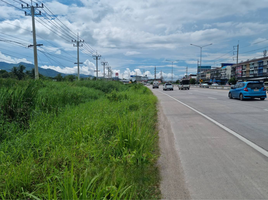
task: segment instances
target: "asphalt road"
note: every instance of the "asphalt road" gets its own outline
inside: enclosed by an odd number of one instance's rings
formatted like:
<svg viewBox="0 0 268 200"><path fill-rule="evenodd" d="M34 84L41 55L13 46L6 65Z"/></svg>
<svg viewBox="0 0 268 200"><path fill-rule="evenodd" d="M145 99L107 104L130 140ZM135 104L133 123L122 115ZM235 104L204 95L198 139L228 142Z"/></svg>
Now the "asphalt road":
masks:
<svg viewBox="0 0 268 200"><path fill-rule="evenodd" d="M189 90L178 90L175 86L174 91L164 91L161 88L152 90L158 98L161 109L169 124L174 137L174 147L171 145L165 147L161 147L161 153L167 157L165 148L172 148L177 155L178 162L177 166L180 170L179 180L181 176L190 199L268 199L268 157L256 150L221 127L204 117L205 115L242 136L255 144L263 150L268 150L268 101L252 100L241 101L233 99L228 99L228 90L217 90L198 88L192 88ZM169 181L167 177L172 177L172 169L162 161L161 171L162 177L162 189L163 198L172 199L178 198L175 191L169 191L169 187L164 187ZM173 179L172 184L176 184ZM173 175L175 178L178 174Z"/></svg>
<svg viewBox="0 0 268 200"><path fill-rule="evenodd" d="M186 90L180 91L175 86L175 92L167 91L166 94L170 95L179 100L194 108L208 116L227 127L261 147L268 151L268 99L261 101L258 99L241 101L237 99L228 99L228 90L221 90L198 88L191 88L190 90Z"/></svg>

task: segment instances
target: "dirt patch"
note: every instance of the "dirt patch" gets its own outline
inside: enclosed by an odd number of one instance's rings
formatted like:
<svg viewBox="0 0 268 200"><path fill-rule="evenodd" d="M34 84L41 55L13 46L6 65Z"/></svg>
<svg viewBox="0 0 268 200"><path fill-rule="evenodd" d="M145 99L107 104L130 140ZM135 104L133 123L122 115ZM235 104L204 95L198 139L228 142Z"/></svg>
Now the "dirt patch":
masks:
<svg viewBox="0 0 268 200"><path fill-rule="evenodd" d="M169 122L166 117L160 104L158 104L158 121L159 137L159 141L160 153L161 155L158 161L158 164L160 172L161 179L160 188L162 195L162 199L191 199L190 195L185 183L183 169L182 169L180 160L175 147L175 140L174 135L171 129Z"/></svg>

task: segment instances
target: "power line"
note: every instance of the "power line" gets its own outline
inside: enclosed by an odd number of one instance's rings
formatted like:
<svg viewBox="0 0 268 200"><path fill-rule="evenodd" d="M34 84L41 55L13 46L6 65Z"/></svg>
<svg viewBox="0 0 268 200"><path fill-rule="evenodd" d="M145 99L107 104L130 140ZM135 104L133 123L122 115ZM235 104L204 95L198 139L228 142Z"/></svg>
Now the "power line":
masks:
<svg viewBox="0 0 268 200"><path fill-rule="evenodd" d="M6 0L0 0L1 1L11 6L16 8L16 9L24 11L24 10L18 7L17 7L14 5L5 1Z"/></svg>

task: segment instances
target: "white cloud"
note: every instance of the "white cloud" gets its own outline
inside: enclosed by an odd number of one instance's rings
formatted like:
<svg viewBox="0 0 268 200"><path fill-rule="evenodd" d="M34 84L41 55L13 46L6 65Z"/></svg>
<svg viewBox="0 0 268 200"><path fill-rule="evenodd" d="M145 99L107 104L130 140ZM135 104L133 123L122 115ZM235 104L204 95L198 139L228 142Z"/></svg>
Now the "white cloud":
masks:
<svg viewBox="0 0 268 200"><path fill-rule="evenodd" d="M0 61L8 63L16 64L22 62L32 64L32 63L25 58L16 58L9 56L5 56L7 55L2 54L2 52L0 52Z"/></svg>
<svg viewBox="0 0 268 200"><path fill-rule="evenodd" d="M138 0L134 1L116 0L89 0L71 1L73 5L67 5L68 1L61 1L53 0L44 4L58 17L65 26L69 27L73 31L58 28L55 24L60 21L48 21L45 16L37 17L36 21L37 39L44 44L43 48L47 51L60 56L66 52L70 53L75 61L76 49L72 45L71 39L76 39L76 33L79 32L81 37L96 50L106 57L114 70L121 70L124 77L128 73L141 73L134 68L152 69L157 62L157 66L163 66L162 59L167 57L182 60L183 64L195 67L199 58L199 48L190 46L190 42L197 45L214 44L203 49L202 63L207 64L213 63L215 58L220 57L226 50L230 51L239 39L243 46L253 46L256 42L261 47L261 39L266 39L268 23L263 18L268 7L267 0L261 0L257 3L251 0L208 0L204 1L196 0L170 0L166 1L154 0ZM1 2L0 13L0 32L11 34L30 44L32 43L31 26L31 18L23 16L23 13ZM68 72L76 73L77 69L69 63L65 64L66 68L56 68L53 63L49 67ZM89 74L94 74L94 65L88 63L81 66L81 70ZM80 54L82 60L89 59L85 52ZM229 61L233 57L229 55L221 61ZM164 75L170 77L167 67ZM42 22L53 29L50 31ZM153 76L152 74L148 70L148 75ZM81 5L74 5L77 1ZM57 47L52 47L51 42ZM58 35L52 31L57 31ZM125 70L127 67L130 71Z"/></svg>
<svg viewBox="0 0 268 200"><path fill-rule="evenodd" d="M141 52L133 51L129 51L125 53L126 56L139 55L140 53Z"/></svg>
<svg viewBox="0 0 268 200"><path fill-rule="evenodd" d="M77 66L71 67L66 67L62 68L58 66L52 66L44 65L40 67L44 69L50 69L60 72L58 73L70 74L74 74L78 73L78 71ZM95 65L91 62L88 60L86 60L83 65L80 65L79 68L80 74L90 75L94 75Z"/></svg>

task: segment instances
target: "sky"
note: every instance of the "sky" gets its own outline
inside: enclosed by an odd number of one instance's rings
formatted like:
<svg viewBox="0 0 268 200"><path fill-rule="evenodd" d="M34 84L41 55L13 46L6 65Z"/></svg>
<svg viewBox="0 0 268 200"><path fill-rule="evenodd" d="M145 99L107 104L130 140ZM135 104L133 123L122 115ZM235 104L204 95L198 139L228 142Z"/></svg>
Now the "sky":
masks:
<svg viewBox="0 0 268 200"><path fill-rule="evenodd" d="M238 62L263 57L263 51L268 49L268 0L165 0L137 0L133 1L127 0L33 0L33 6L44 4L44 8L36 8L36 13L35 22L37 38L37 44L44 44L38 48L38 63L40 68L53 69L61 73L77 73L77 48L72 40L81 40L79 53L80 61L80 73L88 75L96 75L96 61L92 58L93 53L102 56L98 63L99 71L98 76L103 76L103 67L100 62L108 62L114 74L118 73L120 78L128 79L130 75L146 75L153 79L156 67L156 77L160 79L161 73L165 80L176 80L181 78L186 74L196 74L198 62L200 62L200 50L202 45L202 66L220 67L222 63L236 63L237 53L237 45L239 44ZM31 6L31 0L0 0L0 61L11 63L17 63L21 62L34 63L33 49L27 46L33 44L32 31L32 22L29 9L25 8L27 3Z"/></svg>

